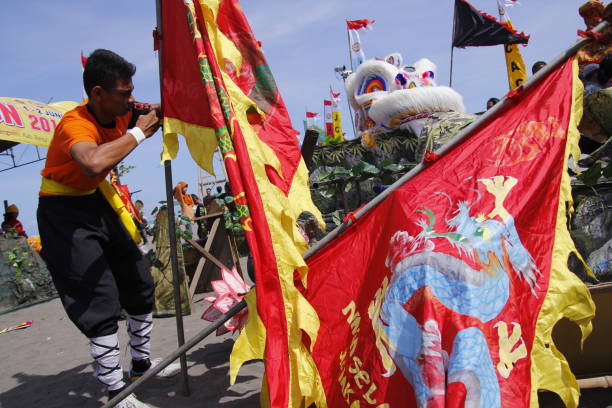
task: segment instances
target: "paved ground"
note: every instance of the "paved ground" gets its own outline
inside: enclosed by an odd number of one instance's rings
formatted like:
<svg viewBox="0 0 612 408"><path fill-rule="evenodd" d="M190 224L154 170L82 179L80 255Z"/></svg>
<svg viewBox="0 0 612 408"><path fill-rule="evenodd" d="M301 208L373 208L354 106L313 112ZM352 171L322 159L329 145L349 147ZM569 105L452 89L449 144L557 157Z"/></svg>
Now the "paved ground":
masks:
<svg viewBox="0 0 612 408"><path fill-rule="evenodd" d="M0 408L59 407L71 407L88 408L100 407L106 398L94 377L86 340L67 318L59 300L54 300L0 316L0 328L9 326L32 319L35 323L29 328L0 335ZM258 406L263 365L259 362L251 363L243 367L235 385L229 387L228 360L235 339L228 334L217 338L214 334L187 353L191 397L181 396L181 380L179 376L169 379L154 379L137 392L140 399L157 408L181 407L191 408L200 407L246 408ZM152 352L154 357L164 357L177 347L175 317L155 319ZM192 337L209 323L199 319L202 312L209 304L203 300L194 304L195 312L184 320L186 340ZM125 323L121 322L119 331L124 371L128 369L129 359ZM196 300L205 296L197 295Z"/></svg>

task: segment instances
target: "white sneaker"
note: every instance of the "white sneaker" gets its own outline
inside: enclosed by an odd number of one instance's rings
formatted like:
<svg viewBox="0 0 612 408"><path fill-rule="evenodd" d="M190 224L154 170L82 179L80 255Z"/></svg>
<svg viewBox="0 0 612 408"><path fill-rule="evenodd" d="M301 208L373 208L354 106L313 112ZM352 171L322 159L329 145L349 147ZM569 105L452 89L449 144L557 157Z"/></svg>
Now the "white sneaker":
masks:
<svg viewBox="0 0 612 408"><path fill-rule="evenodd" d="M115 408L151 408L146 404L138 400L134 394L129 394L125 399L121 401L116 405L115 404Z"/></svg>
<svg viewBox="0 0 612 408"><path fill-rule="evenodd" d="M156 377L163 378L167 378L172 377L178 374L181 370L180 363L176 362L178 363L173 363L164 368L163 370L156 374ZM139 379L146 372L137 372L132 369L131 368L129 377L130 381L135 381ZM158 365L162 360L160 357L155 359L151 360L151 365L147 372L153 368Z"/></svg>

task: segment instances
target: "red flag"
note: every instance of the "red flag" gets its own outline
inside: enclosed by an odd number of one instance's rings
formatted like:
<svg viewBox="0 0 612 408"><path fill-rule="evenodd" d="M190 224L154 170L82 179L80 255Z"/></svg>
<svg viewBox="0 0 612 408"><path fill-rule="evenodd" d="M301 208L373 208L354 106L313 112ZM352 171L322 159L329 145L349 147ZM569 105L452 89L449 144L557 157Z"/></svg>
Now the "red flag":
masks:
<svg viewBox="0 0 612 408"><path fill-rule="evenodd" d="M81 59L82 67L84 70L87 61L87 57L84 56L83 51L81 51Z"/></svg>
<svg viewBox="0 0 612 408"><path fill-rule="evenodd" d="M347 29L352 30L356 30L366 28L375 22L375 20L364 19L360 19L358 20L348 20L346 21L347 27Z"/></svg>
<svg viewBox="0 0 612 408"><path fill-rule="evenodd" d="M586 286L567 268L567 257L573 246L566 227L566 202L571 199L570 180L566 170L568 153L577 149L582 89L577 78L577 67L570 60L533 88L525 91L505 111L441 156L431 155L433 161L308 260L309 274L305 296L319 314L320 332L312 353L324 385L328 407L427 407L464 406L468 397L476 407L537 407L537 390L544 387L559 393L568 406L577 406L578 387L566 363L551 342L552 326L564 316L576 321L587 336L595 309Z"/></svg>
<svg viewBox="0 0 612 408"><path fill-rule="evenodd" d="M208 158L202 151L212 153L219 145L231 186L232 194L253 259L257 284L255 293L251 291L244 297L249 307L249 316L244 330L236 342L230 361L230 378L233 383L241 363L253 359L264 359L266 388L261 395L272 408L297 407L305 398L309 403L320 399L322 390L312 359L301 342L303 334L316 340L316 316L294 284L307 269L300 252L305 250L306 244L296 228L297 218L304 210L321 217L310 197L307 169L301 157L297 139L285 106L263 54L237 1L195 2L186 0L162 2L163 31L162 48L162 101L164 113L164 138L166 153L170 159L177 148L176 133L185 135L190 152L202 167L209 164Z"/></svg>
<svg viewBox="0 0 612 408"><path fill-rule="evenodd" d="M330 84L330 94L333 100L338 100L341 94L342 93L335 93Z"/></svg>
<svg viewBox="0 0 612 408"><path fill-rule="evenodd" d="M314 118L318 117L318 113L312 112L306 112L306 117L309 118Z"/></svg>

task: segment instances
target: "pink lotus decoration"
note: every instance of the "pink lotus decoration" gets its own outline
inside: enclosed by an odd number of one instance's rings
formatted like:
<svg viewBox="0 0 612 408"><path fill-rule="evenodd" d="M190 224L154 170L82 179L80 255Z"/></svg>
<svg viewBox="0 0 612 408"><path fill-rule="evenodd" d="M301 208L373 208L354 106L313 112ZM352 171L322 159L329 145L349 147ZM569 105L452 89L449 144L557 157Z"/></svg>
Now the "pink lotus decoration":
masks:
<svg viewBox="0 0 612 408"><path fill-rule="evenodd" d="M237 272L234 266L231 271L225 268L221 268L222 280L216 280L211 282L214 291L216 295L203 299L213 304L209 308L204 311L201 318L208 321L213 322L229 311L233 306L240 302L250 289L252 285L248 285ZM249 311L245 308L231 318L216 330L217 336L233 331L240 330L244 325Z"/></svg>

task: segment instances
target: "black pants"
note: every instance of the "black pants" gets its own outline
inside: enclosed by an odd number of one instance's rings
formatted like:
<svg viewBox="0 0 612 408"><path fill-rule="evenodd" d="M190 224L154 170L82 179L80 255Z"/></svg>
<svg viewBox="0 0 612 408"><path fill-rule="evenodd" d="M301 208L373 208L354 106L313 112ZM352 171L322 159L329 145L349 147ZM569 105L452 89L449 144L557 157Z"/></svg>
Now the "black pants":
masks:
<svg viewBox="0 0 612 408"><path fill-rule="evenodd" d="M71 321L89 338L108 335L116 332L122 306L130 315L146 314L152 311L154 299L154 286L149 263L132 240L116 214L100 193L79 197L53 196L40 197L37 215L43 258L46 262L64 307Z"/></svg>

